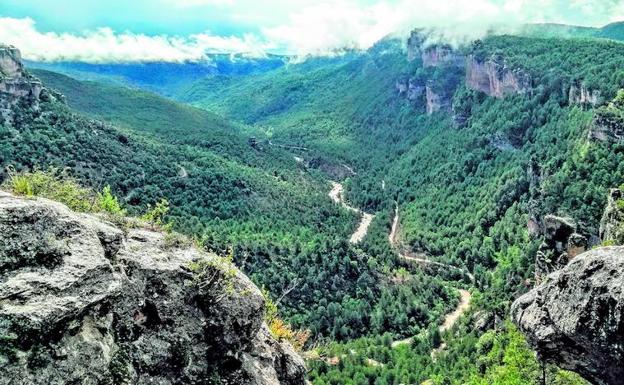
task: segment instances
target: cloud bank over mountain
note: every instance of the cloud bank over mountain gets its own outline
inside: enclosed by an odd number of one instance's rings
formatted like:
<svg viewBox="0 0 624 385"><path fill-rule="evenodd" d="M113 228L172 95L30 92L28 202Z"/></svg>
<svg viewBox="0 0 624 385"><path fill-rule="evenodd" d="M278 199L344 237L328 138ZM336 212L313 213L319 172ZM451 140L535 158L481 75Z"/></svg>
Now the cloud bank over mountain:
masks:
<svg viewBox="0 0 624 385"><path fill-rule="evenodd" d="M616 0L407 0L344 0L328 1L294 0L290 1L276 0L261 1L241 0L157 0L162 12L171 12L171 16L197 16L203 14L220 17L237 26L235 34L214 34L207 31L190 34L156 34L143 32L141 28L150 23L150 18L133 20L136 26L125 31L116 31L108 26L99 26L78 31L42 30L36 20L26 17L14 17L0 6L0 41L19 46L27 59L42 61L72 60L90 62L168 61L175 62L200 60L208 53L244 53L255 56L261 56L269 52L299 55L330 55L344 49L367 49L387 35L403 36L415 27L436 29L441 39L456 43L481 37L489 30L512 28L524 23L548 22L598 26L624 18L624 1Z"/></svg>

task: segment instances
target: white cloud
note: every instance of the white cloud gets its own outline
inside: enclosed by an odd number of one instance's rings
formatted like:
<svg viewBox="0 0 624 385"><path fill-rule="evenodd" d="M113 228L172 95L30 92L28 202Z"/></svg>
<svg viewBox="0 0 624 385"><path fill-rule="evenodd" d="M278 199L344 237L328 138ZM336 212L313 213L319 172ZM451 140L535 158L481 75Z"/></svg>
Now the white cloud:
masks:
<svg viewBox="0 0 624 385"><path fill-rule="evenodd" d="M178 61L202 59L206 52L243 53L260 56L268 52L285 52L302 55L316 54L321 55L332 54L345 48L366 49L384 37L392 34L404 36L415 27L435 29L436 37L452 43L459 43L480 37L493 28L508 28L529 22L555 22L596 26L624 18L624 0L332 0L159 0L164 12L216 12L225 19L232 20L260 32L238 36L217 36L207 32L184 37L168 36L151 36L127 32L117 33L107 28L86 31L80 34L40 32L32 19L0 18L0 41L20 46L26 58L36 60L79 60L93 62L120 61ZM166 9L165 3L174 7Z"/></svg>
<svg viewBox="0 0 624 385"><path fill-rule="evenodd" d="M624 7L621 0L417 0L380 1L367 5L363 5L358 0L342 0L315 4L301 9L291 14L287 21L279 26L264 28L263 32L270 40L284 44L291 51L301 54L329 54L342 47L366 49L384 37L393 34L405 35L415 27L434 29L439 38L452 43L459 43L481 37L493 29L507 30L512 27L531 22L543 22L576 23L584 25L601 25L609 21L620 20L624 17Z"/></svg>
<svg viewBox="0 0 624 385"><path fill-rule="evenodd" d="M235 0L162 0L167 4L179 7L188 7L209 6L230 6L235 4Z"/></svg>
<svg viewBox="0 0 624 385"><path fill-rule="evenodd" d="M37 30L35 22L31 19L0 18L0 42L13 45L20 49L24 58L31 60L44 61L72 60L96 63L101 62L161 61L176 62L199 60L205 57L206 53L246 53L252 55L264 55L265 50L272 47L260 41L252 35L222 37L205 33L192 35L188 37L150 36L142 34L124 33L116 33L109 28L102 28L80 34L41 32Z"/></svg>

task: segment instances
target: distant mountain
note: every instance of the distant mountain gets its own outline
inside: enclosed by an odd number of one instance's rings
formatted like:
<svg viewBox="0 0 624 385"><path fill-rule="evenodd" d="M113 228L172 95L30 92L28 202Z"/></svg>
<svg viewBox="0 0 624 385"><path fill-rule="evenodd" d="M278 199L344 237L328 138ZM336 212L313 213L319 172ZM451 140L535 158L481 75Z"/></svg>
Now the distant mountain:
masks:
<svg viewBox="0 0 624 385"><path fill-rule="evenodd" d="M624 41L624 22L616 22L600 28L575 26L571 25L549 23L539 24L528 24L522 27L521 34L536 37L552 37L575 38L603 38Z"/></svg>
<svg viewBox="0 0 624 385"><path fill-rule="evenodd" d="M596 36L606 38L617 40L624 40L624 22L617 22L608 25L602 28L597 32Z"/></svg>
<svg viewBox="0 0 624 385"><path fill-rule="evenodd" d="M284 56L272 55L262 58L253 58L237 55L216 54L210 56L205 61L177 63L158 62L140 63L104 63L98 64L79 62L26 62L26 66L33 69L43 69L65 74L80 80L87 80L111 82L151 90L166 96L172 95L178 88L208 76L219 75L235 76L262 73L281 67L290 59Z"/></svg>

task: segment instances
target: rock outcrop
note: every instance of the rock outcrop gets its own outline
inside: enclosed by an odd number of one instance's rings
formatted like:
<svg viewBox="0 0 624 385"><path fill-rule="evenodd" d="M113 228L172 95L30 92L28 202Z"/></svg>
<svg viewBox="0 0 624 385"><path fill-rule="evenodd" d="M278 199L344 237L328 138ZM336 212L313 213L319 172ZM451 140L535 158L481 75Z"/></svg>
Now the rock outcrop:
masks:
<svg viewBox="0 0 624 385"><path fill-rule="evenodd" d="M603 142L616 142L622 140L624 137L624 109L620 106L612 102L609 106L599 108L595 113L594 118L590 126L588 137L589 140Z"/></svg>
<svg viewBox="0 0 624 385"><path fill-rule="evenodd" d="M608 198L607 204L600 222L599 237L602 242L607 243L624 244L624 214L621 207L624 197L624 193L619 189L611 189Z"/></svg>
<svg viewBox="0 0 624 385"><path fill-rule="evenodd" d="M411 32L410 36L407 41L407 57L410 62L415 60L420 57L421 57L422 53L422 48L425 42L426 38L422 29L416 29Z"/></svg>
<svg viewBox="0 0 624 385"><path fill-rule="evenodd" d="M0 191L0 372L0 384L208 384L299 385L304 383L305 369L303 361L287 342L279 342L272 338L263 320L264 298L251 281L227 261L189 245L171 240L171 236L140 228L123 231L95 216L73 213L64 205L43 199L22 199Z"/></svg>
<svg viewBox="0 0 624 385"><path fill-rule="evenodd" d="M27 98L32 106L36 108L38 102L41 96L43 89L41 82L28 74L24 69L19 50L14 47L0 45L0 113L5 121L12 121L12 113L11 108L21 100Z"/></svg>
<svg viewBox="0 0 624 385"><path fill-rule="evenodd" d="M607 247L590 251L578 256L562 269L549 275L542 284L513 303L511 311L513 319L543 360L554 363L563 368L577 372L595 385L621 385L624 378L624 298L624 247Z"/></svg>
<svg viewBox="0 0 624 385"><path fill-rule="evenodd" d="M587 238L577 232L576 225L570 218L564 218L552 215L547 215L541 220L540 227L544 240L540 246L536 255L535 272L536 279L539 283L544 276L565 266L575 257L587 250L588 244Z"/></svg>
<svg viewBox="0 0 624 385"><path fill-rule="evenodd" d="M404 97L411 102L415 102L422 101L424 97L425 93L425 86L423 82L413 78L403 79L397 80L395 86L400 96Z"/></svg>
<svg viewBox="0 0 624 385"><path fill-rule="evenodd" d="M427 85L425 90L426 104L426 111L428 115L430 115L441 110L445 110L450 111L452 102L451 96L448 97L440 93L435 91L433 85Z"/></svg>
<svg viewBox="0 0 624 385"><path fill-rule="evenodd" d="M479 61L473 56L469 56L466 60L466 86L470 89L482 92L492 97L501 98L511 94L524 94L530 92L531 88L531 77L522 70L509 68L503 59L493 57L484 61Z"/></svg>
<svg viewBox="0 0 624 385"><path fill-rule="evenodd" d="M465 64L465 58L450 47L446 45L434 45L423 50L421 55L424 67L444 67L448 66L453 67L463 67Z"/></svg>
<svg viewBox="0 0 624 385"><path fill-rule="evenodd" d="M588 106L595 107L602 103L602 96L600 90L591 90L583 85L573 84L570 88L568 93L569 103L571 105L575 105Z"/></svg>

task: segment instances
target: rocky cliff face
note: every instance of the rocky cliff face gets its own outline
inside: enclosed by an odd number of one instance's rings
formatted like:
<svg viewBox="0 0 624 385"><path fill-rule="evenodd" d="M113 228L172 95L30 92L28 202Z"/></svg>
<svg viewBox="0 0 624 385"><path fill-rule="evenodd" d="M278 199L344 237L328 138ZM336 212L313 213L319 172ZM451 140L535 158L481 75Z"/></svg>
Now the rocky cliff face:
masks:
<svg viewBox="0 0 624 385"><path fill-rule="evenodd" d="M544 239L543 243L540 246L536 255L535 272L536 280L539 282L548 274L561 268L568 264L571 260L587 250L588 242L584 236L577 233L576 224L570 219L547 214L541 221L539 227Z"/></svg>
<svg viewBox="0 0 624 385"><path fill-rule="evenodd" d="M451 106L451 98L436 92L431 85L426 85L426 111L428 115L430 115L441 110L450 110Z"/></svg>
<svg viewBox="0 0 624 385"><path fill-rule="evenodd" d="M20 51L13 47L0 45L0 113L6 121L12 119L11 107L24 98L28 98L32 106L36 108L43 89L41 82L26 73L23 67Z"/></svg>
<svg viewBox="0 0 624 385"><path fill-rule="evenodd" d="M408 79L401 79L396 81L396 90L398 91L399 95L404 97L408 100L412 102L417 102L422 100L425 94L425 85L421 82L416 79L410 78Z"/></svg>
<svg viewBox="0 0 624 385"><path fill-rule="evenodd" d="M410 36L407 41L407 57L410 62L421 56L422 52L422 48L425 42L425 36L422 30L416 29L411 32Z"/></svg>
<svg viewBox="0 0 624 385"><path fill-rule="evenodd" d="M620 244L624 244L624 213L621 208L624 197L624 193L619 189L612 189L609 194L608 198L608 202L600 222L599 235L602 242Z"/></svg>
<svg viewBox="0 0 624 385"><path fill-rule="evenodd" d="M596 111L588 133L588 139L593 141L608 142L616 142L622 140L624 137L624 109L620 106L616 106L613 102L609 106L600 108Z"/></svg>
<svg viewBox="0 0 624 385"><path fill-rule="evenodd" d="M0 371L0 384L208 384L299 385L304 383L305 368L302 360L288 343L273 340L263 320L264 298L251 281L233 266L220 258L179 242L172 241L168 235L134 227L125 232L94 216L73 213L63 205L42 199L28 200L0 192Z"/></svg>
<svg viewBox="0 0 624 385"><path fill-rule="evenodd" d="M457 67L463 67L465 64L465 58L450 47L451 46L440 45L429 47L423 50L421 55L424 67L442 67L446 66Z"/></svg>
<svg viewBox="0 0 624 385"><path fill-rule="evenodd" d="M569 103L571 105L575 105L588 106L595 107L601 103L602 103L602 98L600 90L591 90L584 86L575 84L570 87L569 93L568 91Z"/></svg>
<svg viewBox="0 0 624 385"><path fill-rule="evenodd" d="M524 94L530 91L531 87L531 80L529 75L520 70L513 69L507 66L502 59L495 58L491 58L485 61L479 61L473 56L469 56L466 60L466 86L470 89L482 92L490 96L498 98L502 98L507 95L514 94Z"/></svg>
<svg viewBox="0 0 624 385"><path fill-rule="evenodd" d="M544 360L555 363L563 368L577 372L596 385L621 385L624 378L624 300L624 247L608 247L590 251L580 255L564 268L549 275L542 284L513 303L511 311L514 321L527 336L530 343Z"/></svg>

